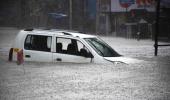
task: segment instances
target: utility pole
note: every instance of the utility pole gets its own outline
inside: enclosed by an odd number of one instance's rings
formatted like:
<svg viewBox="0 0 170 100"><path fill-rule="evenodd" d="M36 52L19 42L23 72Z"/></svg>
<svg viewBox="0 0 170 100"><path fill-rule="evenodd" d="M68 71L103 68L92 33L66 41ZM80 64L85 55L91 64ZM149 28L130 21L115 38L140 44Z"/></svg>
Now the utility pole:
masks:
<svg viewBox="0 0 170 100"><path fill-rule="evenodd" d="M21 16L22 11L21 13L22 7L21 5L22 1L23 0L19 0L18 6L17 10L18 8L18 15L17 13L18 19L17 20L18 22L17 27L20 28L21 28L21 23L22 25L21 21L22 23L21 19L22 15Z"/></svg>
<svg viewBox="0 0 170 100"><path fill-rule="evenodd" d="M85 20L87 16L86 17L87 9L87 0L83 0L83 19L82 17L83 21L83 30L81 31L85 32L86 28L85 29L86 25L86 20Z"/></svg>
<svg viewBox="0 0 170 100"><path fill-rule="evenodd" d="M72 0L69 0L69 29L72 30Z"/></svg>
<svg viewBox="0 0 170 100"><path fill-rule="evenodd" d="M155 56L157 56L158 52L158 47L161 46L170 46L170 44L158 44L158 38L160 30L159 25L161 16L160 18L160 8L161 10L160 5L160 0L156 0L157 2L156 15L156 27L155 40L155 45L154 43L155 51Z"/></svg>
<svg viewBox="0 0 170 100"><path fill-rule="evenodd" d="M155 51L155 56L157 56L158 50L158 41L159 27L159 22L160 8L160 0L157 0L156 11L156 27L155 40L155 45L154 43Z"/></svg>
<svg viewBox="0 0 170 100"><path fill-rule="evenodd" d="M98 31L99 27L99 15L100 17L99 12L100 6L99 8L100 4L100 1L98 0L96 0L96 32L95 33L97 34L99 30Z"/></svg>

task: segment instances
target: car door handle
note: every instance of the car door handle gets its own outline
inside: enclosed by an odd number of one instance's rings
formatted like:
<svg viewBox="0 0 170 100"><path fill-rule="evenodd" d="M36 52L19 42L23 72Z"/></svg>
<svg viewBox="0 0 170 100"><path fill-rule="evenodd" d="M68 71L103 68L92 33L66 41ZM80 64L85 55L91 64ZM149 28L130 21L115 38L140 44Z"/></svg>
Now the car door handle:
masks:
<svg viewBox="0 0 170 100"><path fill-rule="evenodd" d="M26 58L30 58L32 56L28 55L25 55Z"/></svg>
<svg viewBox="0 0 170 100"><path fill-rule="evenodd" d="M61 58L57 58L56 61L62 61L62 59Z"/></svg>

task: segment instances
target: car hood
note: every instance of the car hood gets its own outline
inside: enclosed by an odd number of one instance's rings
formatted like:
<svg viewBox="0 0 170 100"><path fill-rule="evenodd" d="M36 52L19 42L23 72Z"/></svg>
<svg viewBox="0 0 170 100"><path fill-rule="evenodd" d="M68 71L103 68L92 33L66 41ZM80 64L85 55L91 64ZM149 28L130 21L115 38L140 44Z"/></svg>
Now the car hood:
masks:
<svg viewBox="0 0 170 100"><path fill-rule="evenodd" d="M134 59L136 58L125 57L121 56L123 57L104 57L104 59L105 59L112 62L120 62L128 64L137 63L143 62L141 61L143 60Z"/></svg>

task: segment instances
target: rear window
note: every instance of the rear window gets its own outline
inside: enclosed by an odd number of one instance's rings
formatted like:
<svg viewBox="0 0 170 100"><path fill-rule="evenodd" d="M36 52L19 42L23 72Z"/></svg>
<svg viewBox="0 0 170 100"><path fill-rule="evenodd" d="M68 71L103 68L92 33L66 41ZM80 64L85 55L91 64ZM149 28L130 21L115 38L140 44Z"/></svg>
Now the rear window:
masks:
<svg viewBox="0 0 170 100"><path fill-rule="evenodd" d="M52 37L50 36L35 35L27 35L24 45L24 49L28 50L43 51L50 52L51 50Z"/></svg>

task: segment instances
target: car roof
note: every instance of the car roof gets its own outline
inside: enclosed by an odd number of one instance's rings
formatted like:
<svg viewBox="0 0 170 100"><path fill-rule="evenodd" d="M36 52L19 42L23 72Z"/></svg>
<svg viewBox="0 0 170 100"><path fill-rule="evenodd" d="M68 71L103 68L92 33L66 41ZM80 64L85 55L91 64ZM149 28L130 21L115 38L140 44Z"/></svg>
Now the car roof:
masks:
<svg viewBox="0 0 170 100"><path fill-rule="evenodd" d="M93 38L97 36L86 34L85 34L82 32L81 32L70 30L55 29L24 29L26 30L21 30L27 33L28 35L28 33L33 34L39 34L44 35L42 34L47 35L47 34L49 35L52 34L50 35L63 36L71 37L86 38Z"/></svg>

